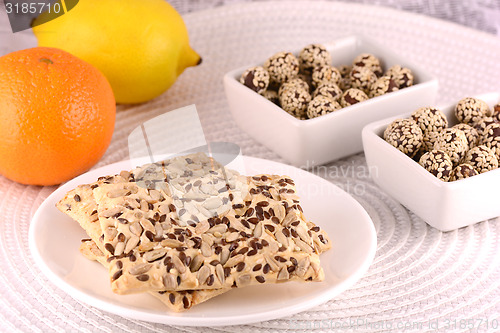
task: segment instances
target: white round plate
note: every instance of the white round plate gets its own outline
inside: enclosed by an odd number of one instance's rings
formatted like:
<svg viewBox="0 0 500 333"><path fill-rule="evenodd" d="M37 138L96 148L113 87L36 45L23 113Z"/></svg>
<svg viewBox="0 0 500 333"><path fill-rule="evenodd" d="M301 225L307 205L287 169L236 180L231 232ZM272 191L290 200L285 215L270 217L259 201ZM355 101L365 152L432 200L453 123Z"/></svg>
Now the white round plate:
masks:
<svg viewBox="0 0 500 333"><path fill-rule="evenodd" d="M293 282L281 284L254 286L232 290L182 313L172 313L158 300L147 294L120 296L111 292L107 271L98 263L89 261L79 253L80 240L88 237L77 223L57 209L55 205L66 193L77 185L95 181L100 176L116 173L136 167L129 161L119 162L88 172L63 185L48 197L38 209L31 222L29 238L31 252L36 262L49 280L76 299L103 310L129 318L173 325L198 326L238 325L274 319L294 314L326 302L351 286L364 274L373 260L376 248L376 234L370 217L355 199L331 183L308 172L286 165L266 160L242 156L246 174L281 174L291 176L295 181L306 217L328 232L333 244L332 249L321 255L321 264L325 272L325 281L318 283L303 283Z"/></svg>

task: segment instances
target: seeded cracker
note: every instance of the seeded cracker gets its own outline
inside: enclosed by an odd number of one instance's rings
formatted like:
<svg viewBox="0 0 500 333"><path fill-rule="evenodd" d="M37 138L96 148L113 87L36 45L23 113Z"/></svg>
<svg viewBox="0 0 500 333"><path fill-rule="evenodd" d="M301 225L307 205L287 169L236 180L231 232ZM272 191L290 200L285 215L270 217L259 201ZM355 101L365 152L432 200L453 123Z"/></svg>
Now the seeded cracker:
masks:
<svg viewBox="0 0 500 333"><path fill-rule="evenodd" d="M234 286L239 287L254 284L291 280L306 281L322 281L324 273L319 265L318 247L325 247L328 240L321 236L307 233L316 226L305 221L301 212L289 198L296 198L294 187L285 181L290 179L277 176L264 176L265 181L249 184L250 190L244 204L236 204L232 210L223 216L202 221L194 227L187 225L181 228L169 216L171 212L163 211L168 196L153 201L145 188L138 188L132 184L122 184L104 185L94 190L94 195L98 204L101 223L105 236L105 249L115 257L112 261L122 261L123 270L112 265L112 290L118 293L129 293L156 290L214 289ZM154 206L142 212L139 207L128 207L135 199L146 200ZM108 194L124 190L131 193L124 197L110 198ZM128 252L128 244L131 240L136 245L139 238L140 245ZM114 219L115 207L119 207L121 222ZM146 273L138 268L153 263ZM138 212L143 215L141 221L133 218ZM133 228L133 233L130 227L139 223L142 228ZM132 253L122 258L119 253ZM150 219L156 220L156 224L150 223ZM272 196L267 198L263 193Z"/></svg>
<svg viewBox="0 0 500 333"><path fill-rule="evenodd" d="M107 257L98 258L97 256L103 256L104 247L101 241L103 236L101 228L97 218L97 205L93 197L92 188L103 184L103 182L112 183L128 182L130 180L128 172L121 172L123 176L105 177L100 181L96 183L87 185L82 185L71 191L67 194L65 198L58 203L58 208L74 218L82 227L93 240L82 243L80 250L84 256L92 260L99 260L105 267L109 267L109 263L106 260ZM177 292L173 291L164 296L158 293L150 293L154 296L163 301L168 308L176 312L186 310L197 304L198 304L229 290L230 289L214 289L212 290L202 290L182 292Z"/></svg>
<svg viewBox="0 0 500 333"><path fill-rule="evenodd" d="M174 291L170 292L150 292L149 294L157 298L171 310L177 312L188 310L193 306L204 302L210 299L228 291L232 289L212 289L214 290L183 291L178 292ZM94 241L84 241L80 247L80 252L89 260L97 261L105 267L110 267L103 252L99 249Z"/></svg>
<svg viewBox="0 0 500 333"><path fill-rule="evenodd" d="M302 81L306 82L309 88L309 92L313 86L312 83L312 76L310 74L300 73L299 71L299 75L298 73L297 78L302 80Z"/></svg>
<svg viewBox="0 0 500 333"><path fill-rule="evenodd" d="M261 197L268 198L272 202L271 198L281 197L281 204L285 212L288 212L282 222L284 226L281 233L279 232L279 226L272 239L259 241L250 240L248 254L255 250L255 252L261 252L262 248L269 248L272 253L275 249L276 245L281 245L278 249L278 253L284 250L282 245L274 241L276 238L282 242L287 242L289 245L295 243L295 249L300 248L305 249L305 253L311 251L316 254L328 249L331 246L327 236L321 229L310 222L305 222L308 229L307 233L312 240L313 244L310 249L305 246L306 242L301 239L309 237L304 232L302 221L294 221L293 216L299 216L303 219L300 207L295 201L297 199L293 187L293 181L286 177L270 176L256 177L248 178L253 187L250 192ZM88 204L86 199L91 198L90 192L108 184L125 183L131 184L135 182L155 188L158 184L154 183L154 177L151 176L155 169L149 165L128 172L124 171L116 176L101 177L97 183L88 185L83 185L74 190L69 192L63 200L57 204L59 209L76 219L88 233L93 235L93 239L98 244L104 237L94 217L90 218L94 214L95 202ZM286 274L301 276L305 279L309 275L309 271L318 269L320 263L313 260L304 260L303 261L301 255L289 258L290 262L287 262L287 268L286 272L282 269L278 271L276 280L280 281L285 280ZM257 232L264 232L269 235L273 225L267 226L265 224L257 223L256 228L253 224L253 214L258 219L264 218L267 222L269 216L274 224L276 216L281 216L281 209L277 208L275 213L273 209L262 208L264 204L254 206L250 205L253 211L247 221L241 221L242 225L246 226L247 224ZM264 256L264 261L261 265L260 268L264 274L268 273L276 267L275 264L284 265L282 261L283 256L268 257ZM108 254L107 257L109 262L114 263L114 267L124 267L120 259L124 258L124 254L116 256ZM176 160L183 160L187 163L198 165L203 158L198 155L179 158ZM82 214L78 214L78 207L84 207L88 209L86 219L88 223L83 222ZM208 219L209 227L214 222L216 229L223 219ZM230 255L238 256L246 247L241 248L234 248ZM266 185L273 177L278 186L274 188ZM264 282L264 276L259 275L254 278L259 283ZM107 253L110 246L103 247L101 243L101 250ZM179 255L184 263L191 260L186 257ZM178 241L185 233L179 235L174 232ZM129 253L127 257L129 260L133 258L133 254ZM236 266L236 270L242 269L241 263ZM196 297L189 306L196 304ZM192 268L196 260L192 260L190 269ZM225 255L224 249L218 254ZM253 267L254 271L260 265L258 264ZM204 242L207 238L202 235L202 239ZM136 276L144 279L143 274ZM178 223L187 223L184 219ZM118 233L117 238L124 238ZM196 291L187 293L195 295ZM186 304L183 299L183 305L185 308ZM245 206L246 212L250 211ZM289 235L292 240L287 240ZM203 247L197 249L203 251ZM227 270L224 268L224 276ZM219 251L216 247L214 252ZM207 278L210 283L210 276ZM231 231L231 226L227 229ZM157 222L155 225L162 224ZM205 157L205 163L208 158ZM274 191L279 188L278 192ZM171 260L176 263L175 259ZM199 265L198 261L195 265ZM295 271L299 273L292 273ZM227 241L231 240L226 238Z"/></svg>

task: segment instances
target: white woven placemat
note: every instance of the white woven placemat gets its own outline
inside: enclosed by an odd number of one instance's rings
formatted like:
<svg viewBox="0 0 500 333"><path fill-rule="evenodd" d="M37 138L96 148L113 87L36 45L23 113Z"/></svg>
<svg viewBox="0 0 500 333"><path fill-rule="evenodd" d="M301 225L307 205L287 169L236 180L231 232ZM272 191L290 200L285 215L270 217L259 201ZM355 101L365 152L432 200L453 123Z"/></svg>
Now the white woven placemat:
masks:
<svg viewBox="0 0 500 333"><path fill-rule="evenodd" d="M493 33L500 34L500 2L496 0L434 0L340 0L345 2L354 3L375 4L382 6L408 11L446 20L477 29ZM220 6L237 3L252 1L264 1L262 0L205 0L201 1L197 0L168 0L179 12L183 14Z"/></svg>
<svg viewBox="0 0 500 333"><path fill-rule="evenodd" d="M73 299L46 280L34 263L28 248L28 230L31 216L39 205L54 189L19 185L0 177L0 328L2 332L18 330L44 332L54 331L211 332L331 331L333 327L345 332L404 331L422 332L433 330L438 324L441 331L469 331L470 324L484 332L500 327L500 223L493 221L484 222L452 232L442 233L430 227L380 190L369 180L363 155L359 154L314 171L351 192L362 204L373 218L378 234L378 249L374 262L365 276L352 288L326 304L288 318L245 326L210 328L181 328L129 320L95 309ZM193 103L197 105L208 141L231 141L239 144L247 155L281 161L276 155L254 141L237 128L231 118L223 92L222 75L229 69L264 59L277 51L298 48L310 42L324 42L351 33L364 34L393 49L403 56L426 67L440 78L439 102L452 101L471 94L500 89L500 40L493 36L456 25L420 16L377 7L339 3L309 2L268 2L237 5L187 15L185 19L190 31L193 47L203 55L204 61L200 67L187 70L168 93L149 103L137 106L120 106L113 140L107 153L97 167L127 158L127 137L131 130L145 120L169 110Z"/></svg>

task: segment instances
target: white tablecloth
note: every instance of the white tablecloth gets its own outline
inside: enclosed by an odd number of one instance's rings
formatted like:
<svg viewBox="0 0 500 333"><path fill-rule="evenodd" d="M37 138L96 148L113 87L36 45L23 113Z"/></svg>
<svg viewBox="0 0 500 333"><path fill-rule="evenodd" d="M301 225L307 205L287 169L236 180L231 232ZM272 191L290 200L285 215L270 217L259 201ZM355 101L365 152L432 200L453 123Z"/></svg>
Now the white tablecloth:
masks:
<svg viewBox="0 0 500 333"><path fill-rule="evenodd" d="M370 214L377 228L378 246L375 260L364 277L351 288L330 302L288 318L242 326L210 328L205 327L181 328L125 319L91 307L71 298L46 279L33 261L28 248L28 230L31 216L39 205L55 188L18 185L0 176L0 331L50 331L213 332L267 332L304 331L330 331L332 327L340 327L347 332L402 331L404 327L413 332L432 331L437 325L442 332L466 332L470 324L482 331L491 331L500 324L500 224L496 221L487 221L452 232L442 233L430 227L383 192L368 179L363 155L359 154L330 164L322 175L354 195ZM120 106L113 140L106 154L96 167L127 158L127 137L131 130L144 121L168 110L195 103L208 141L231 141L240 145L246 155L281 161L277 155L257 143L236 127L229 113L222 86L221 76L230 69L261 60L277 51L298 48L312 41L328 41L350 33L364 34L393 49L406 58L425 67L440 79L438 103L454 101L467 95L500 89L500 40L492 35L427 17L379 7L343 3L283 1L232 5L185 15L193 46L205 58L202 66L187 70L166 94L146 104L135 106ZM3 53L35 43L27 33L11 38L4 17L0 15ZM341 177L335 170L343 170L347 177Z"/></svg>

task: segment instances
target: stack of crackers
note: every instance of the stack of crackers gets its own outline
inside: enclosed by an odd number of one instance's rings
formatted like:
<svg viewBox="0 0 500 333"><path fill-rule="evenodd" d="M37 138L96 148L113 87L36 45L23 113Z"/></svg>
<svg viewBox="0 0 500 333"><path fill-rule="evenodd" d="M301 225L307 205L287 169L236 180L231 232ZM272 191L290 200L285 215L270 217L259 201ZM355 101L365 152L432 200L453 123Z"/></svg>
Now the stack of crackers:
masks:
<svg viewBox="0 0 500 333"><path fill-rule="evenodd" d="M80 250L88 259L97 260L108 270L112 289L116 294L149 293L158 298L172 311L182 311L232 289L253 285L294 281L323 281L324 275L318 255L332 246L327 235L320 227L305 219L293 181L290 177L273 175L243 176L224 167L201 152L147 165L112 176L100 177L95 183L82 185L69 192L57 205L58 209L77 221L90 237L82 242Z"/></svg>

